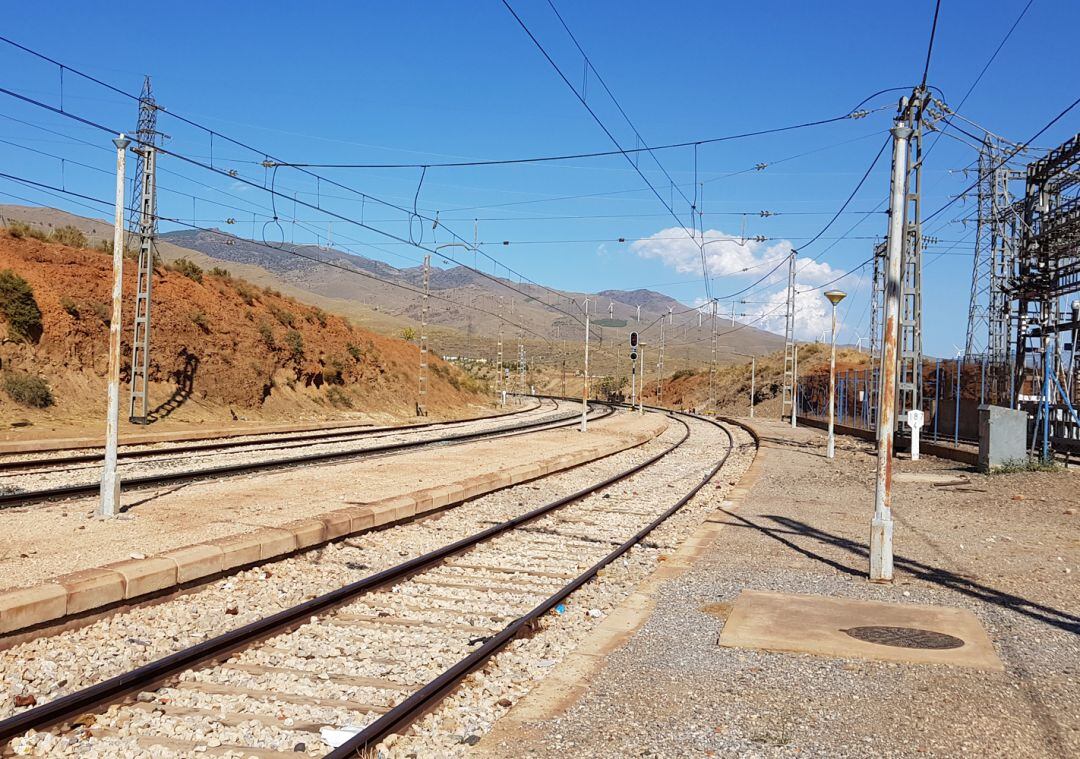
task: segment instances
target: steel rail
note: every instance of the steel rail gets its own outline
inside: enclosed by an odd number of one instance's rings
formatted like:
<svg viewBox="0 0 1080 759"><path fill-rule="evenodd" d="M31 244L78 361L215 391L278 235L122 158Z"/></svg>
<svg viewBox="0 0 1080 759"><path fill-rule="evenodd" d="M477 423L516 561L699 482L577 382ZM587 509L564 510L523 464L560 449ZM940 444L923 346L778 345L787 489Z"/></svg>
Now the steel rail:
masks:
<svg viewBox="0 0 1080 759"><path fill-rule="evenodd" d="M681 438L664 450L625 470L563 497L506 521L310 600L106 680L0 721L0 746L30 730L41 730L90 711L99 710L131 694L156 686L194 666L223 660L234 652L251 646L269 637L289 632L310 621L312 616L325 613L352 601L362 594L402 581L494 537L533 521L555 510L600 491L645 469L680 447L690 436L689 426L683 421L685 429Z"/></svg>
<svg viewBox="0 0 1080 759"><path fill-rule="evenodd" d="M467 419L449 420L394 426L384 426L350 429L345 427L290 433L259 432L241 433L231 437L264 437L268 439L239 441L232 439L184 444L166 448L135 450L122 450L117 454L120 460L228 449L238 447L300 442L333 442L340 437L343 441L353 438L359 439L384 434L393 434L443 426L456 425L512 417L542 408L540 403L533 406L503 414L485 415ZM0 462L0 472L51 467L59 471L66 465L101 462L102 454L94 453ZM135 442L123 445L125 447L156 444ZM297 446L281 446L285 448Z"/></svg>
<svg viewBox="0 0 1080 759"><path fill-rule="evenodd" d="M690 501L716 474L725 464L734 448L734 439L730 431L718 421L686 412L662 410L673 418L685 416L712 424L725 432L728 438L728 448L716 465L687 493L655 519L580 575L526 613L489 638L477 649L470 653L394 707L342 745L325 755L325 759L346 759L350 757L365 756L383 738L407 726L428 711L453 690L464 677L482 666L501 649L559 603L594 578L600 571L632 548ZM689 437L689 426L679 446Z"/></svg>
<svg viewBox="0 0 1080 759"><path fill-rule="evenodd" d="M392 443L351 451L334 451L287 457L277 459L224 465L191 471L169 472L125 478L123 482L124 490L182 481L193 481L202 479L347 459L361 459L406 450L419 450L424 448L466 442L482 438L514 435L544 427L555 428L574 425L579 417L576 412L551 419L547 419L488 430L458 433L432 439ZM18 491L0 494L0 509L16 505L98 493L99 484L80 484L30 491ZM594 418L603 418L615 412L609 404L596 404L604 406L604 411Z"/></svg>

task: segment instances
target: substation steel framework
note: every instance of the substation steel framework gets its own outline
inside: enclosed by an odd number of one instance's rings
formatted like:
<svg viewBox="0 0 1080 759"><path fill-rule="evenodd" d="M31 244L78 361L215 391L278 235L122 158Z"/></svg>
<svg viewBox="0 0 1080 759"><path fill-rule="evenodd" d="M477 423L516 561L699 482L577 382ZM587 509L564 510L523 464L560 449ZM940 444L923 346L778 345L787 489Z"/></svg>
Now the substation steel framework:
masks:
<svg viewBox="0 0 1080 759"><path fill-rule="evenodd" d="M129 226L139 237L139 252L133 320L129 410L129 421L138 424L147 424L149 420L149 374L152 286L157 227L156 206L156 174L157 106L152 93L150 77L146 77L139 101L139 116L136 134L137 144L132 199L138 199L138 214L133 213Z"/></svg>
<svg viewBox="0 0 1080 759"><path fill-rule="evenodd" d="M1013 199L1009 182L1025 178L1024 173L1008 167L1004 159L1008 146L1002 139L987 133L980 148L978 162L976 253L973 262L965 354L969 361L984 360L987 368L988 399L999 404L1009 397L1010 336L1012 332L1010 312L1009 284L1016 266L1019 223L1023 205Z"/></svg>
<svg viewBox="0 0 1080 759"><path fill-rule="evenodd" d="M1014 402L1021 407L1036 408L1043 427L1037 424L1033 441L1042 438L1044 456L1051 445L1080 442L1080 427L1075 417L1076 337L1080 327L1080 308L1074 301L1080 294L1080 138L1078 134L1027 167L1020 248L1010 289L1015 325Z"/></svg>

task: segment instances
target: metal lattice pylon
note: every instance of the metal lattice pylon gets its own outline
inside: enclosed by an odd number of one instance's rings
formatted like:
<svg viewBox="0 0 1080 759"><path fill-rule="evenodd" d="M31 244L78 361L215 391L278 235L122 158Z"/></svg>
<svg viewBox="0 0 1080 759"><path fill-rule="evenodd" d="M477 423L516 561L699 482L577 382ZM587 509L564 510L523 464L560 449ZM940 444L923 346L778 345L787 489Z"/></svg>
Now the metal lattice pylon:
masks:
<svg viewBox="0 0 1080 759"><path fill-rule="evenodd" d="M1015 228L1016 215L1009 189L1009 180L1022 178L1024 174L1002 165L1005 148L1000 139L987 133L980 150L978 161L978 212L975 254L973 265L965 353L970 359L985 354L989 364L995 367L1007 363L1010 331L1007 288L1014 266L1016 253Z"/></svg>
<svg viewBox="0 0 1080 759"><path fill-rule="evenodd" d="M133 319L129 419L132 423L145 424L149 421L149 394L148 381L150 346L152 280L157 223L156 210L156 118L157 108L151 90L150 78L146 76L139 104L139 119L137 131L136 166L132 196L138 203L137 220L134 213L130 224L139 236L139 257L137 267L136 294Z"/></svg>
<svg viewBox="0 0 1080 759"><path fill-rule="evenodd" d="M795 279L796 251L792 250L790 254L789 263L785 325L785 342L781 417L795 414L794 402L795 340L794 330L795 324Z"/></svg>
<svg viewBox="0 0 1080 759"><path fill-rule="evenodd" d="M923 241L921 223L922 118L926 102L926 91L920 88L915 90L903 109L902 118L912 130L907 157L907 189L905 203L904 240L901 272L898 391L898 421L906 421L907 410L921 409L922 377L922 313L921 286Z"/></svg>

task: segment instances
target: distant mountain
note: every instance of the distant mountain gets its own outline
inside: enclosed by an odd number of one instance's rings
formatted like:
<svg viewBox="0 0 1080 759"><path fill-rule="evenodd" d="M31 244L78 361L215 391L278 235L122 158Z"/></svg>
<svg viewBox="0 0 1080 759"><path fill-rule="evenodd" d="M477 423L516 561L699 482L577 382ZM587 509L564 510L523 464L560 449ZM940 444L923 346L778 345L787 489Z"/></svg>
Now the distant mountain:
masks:
<svg viewBox="0 0 1080 759"><path fill-rule="evenodd" d="M609 350L626 342L630 331L643 327L670 310L684 313L689 307L668 295L647 289L628 290L608 289L594 294L556 290L481 274L462 266L440 267L446 260L434 256L430 275L429 330L441 352L459 355L478 355L492 351L501 329L507 355L516 354L517 324L525 326L525 342L532 345L530 356L578 350L583 326L581 303L590 298L597 361L622 361L623 350ZM205 267L223 266L236 275L348 317L367 328L384 333L396 333L404 326L414 326L420 317L420 300L415 293L422 285L422 267L399 268L385 262L335 249L308 245L279 244L276 251L263 244L212 231L186 230L163 233L158 238L158 253L168 262L184 256ZM699 365L710 355L710 324L683 316L666 332L670 354L683 365ZM0 215L48 227L71 224L83 230L91 239L111 239L111 224L50 209L0 205ZM773 352L784 345L781 336L748 326L725 335L726 346L758 354ZM644 344L655 342L656 334L643 335ZM510 323L499 320L500 312Z"/></svg>
<svg viewBox="0 0 1080 759"><path fill-rule="evenodd" d="M646 289L638 289L633 291L619 290L602 290L597 295L603 298L607 298L613 301L629 305L636 309L639 305L643 312L658 313L664 313L670 308L676 311L685 310L687 307L675 299L661 293Z"/></svg>

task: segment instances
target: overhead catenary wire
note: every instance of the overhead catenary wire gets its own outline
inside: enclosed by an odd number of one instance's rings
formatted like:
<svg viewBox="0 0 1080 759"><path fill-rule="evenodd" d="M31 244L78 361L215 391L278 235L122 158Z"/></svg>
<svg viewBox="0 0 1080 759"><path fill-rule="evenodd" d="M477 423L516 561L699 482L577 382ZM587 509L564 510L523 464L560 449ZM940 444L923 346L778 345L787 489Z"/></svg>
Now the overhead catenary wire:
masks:
<svg viewBox="0 0 1080 759"><path fill-rule="evenodd" d="M14 41L0 34L0 40L36 57L59 67L61 72L68 71L137 102L141 102L141 97L59 61L53 58ZM192 127L203 131L210 136L212 146L215 135L234 145L264 156L263 166L280 159L251 145L169 110L157 103L155 109ZM425 221L437 223L437 219L416 213L416 208L410 209L353 188L305 169L301 168L302 172L320 181L355 194L365 200L369 200L420 218ZM521 279L557 297L559 293L527 277L493 258L483 251L477 252ZM64 109L62 99L60 109L5 89L5 93L31 103L43 106L61 115L70 116L70 112ZM456 240L467 244L463 237L444 225L441 226ZM455 262L465 268L486 277L484 272L460 262ZM77 117L84 125L100 127L91 121ZM210 168L217 170L212 164L214 160L211 156ZM575 303L580 311L581 306Z"/></svg>
<svg viewBox="0 0 1080 759"><path fill-rule="evenodd" d="M406 243L418 248L434 254L435 250L395 234L312 203L291 198L272 187L266 187L236 173L231 173L175 151L157 145L156 150L161 154L170 156L220 175L286 199L291 199L296 203L402 243ZM75 120L110 134L115 134L119 131L67 111L62 111L53 106L0 86L0 92ZM440 252L439 255L530 300L534 300L543 303L540 299L515 287L504 280L458 261L445 252ZM564 310L557 305L544 303L544 305L582 323L577 315ZM546 291L555 293L561 298L561 294L542 285L535 285Z"/></svg>

